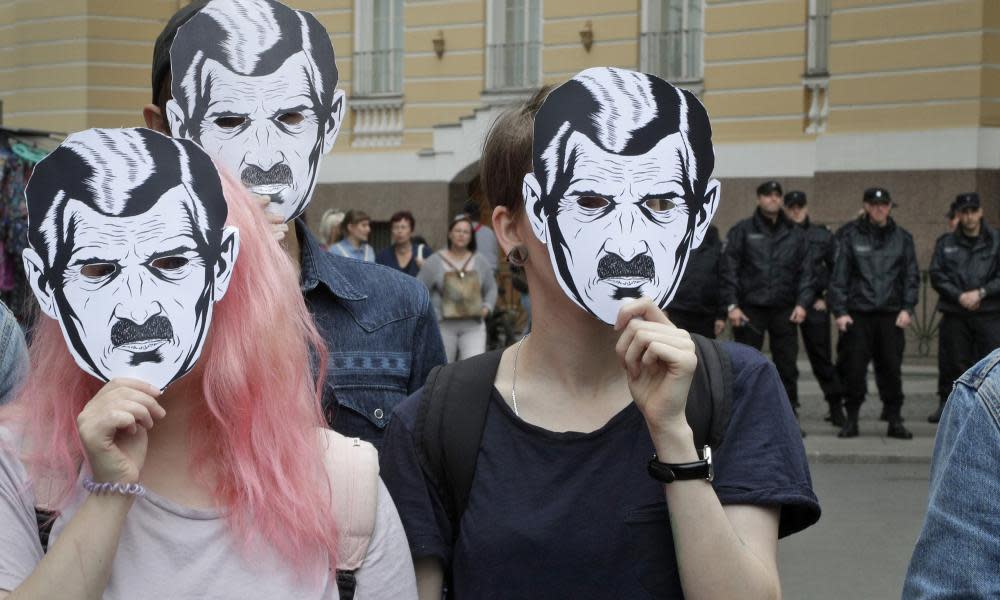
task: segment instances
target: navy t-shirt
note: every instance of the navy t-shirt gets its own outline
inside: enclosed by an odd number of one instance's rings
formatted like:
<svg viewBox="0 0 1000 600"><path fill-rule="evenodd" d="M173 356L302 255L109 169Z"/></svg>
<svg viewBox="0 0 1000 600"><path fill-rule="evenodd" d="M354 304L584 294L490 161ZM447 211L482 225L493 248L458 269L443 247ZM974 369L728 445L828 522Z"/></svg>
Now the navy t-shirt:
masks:
<svg viewBox="0 0 1000 600"><path fill-rule="evenodd" d="M520 420L494 388L468 505L460 523L458 540L453 548L451 526L434 486L424 477L413 436L420 391L397 406L388 428L381 453L382 476L400 512L414 558L435 556L453 568L453 588L457 598L683 598L663 487L646 473L646 465L654 450L643 416L631 403L598 430L587 433L549 431ZM716 474L713 486L722 503L781 507L780 536L788 535L814 524L820 516L798 427L775 368L762 354L746 346L728 343L724 346L731 356L734 380L731 420L722 446L712 451Z"/></svg>

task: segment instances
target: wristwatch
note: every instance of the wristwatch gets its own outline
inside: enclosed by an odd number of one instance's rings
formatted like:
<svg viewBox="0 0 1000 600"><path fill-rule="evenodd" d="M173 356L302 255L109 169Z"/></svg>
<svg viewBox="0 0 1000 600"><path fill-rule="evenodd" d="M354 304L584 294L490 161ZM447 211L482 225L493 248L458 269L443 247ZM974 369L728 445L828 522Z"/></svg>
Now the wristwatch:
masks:
<svg viewBox="0 0 1000 600"><path fill-rule="evenodd" d="M982 299L983 299L987 296L987 292L985 287L981 287L978 291L979 291L981 298Z"/></svg>
<svg viewBox="0 0 1000 600"><path fill-rule="evenodd" d="M701 452L704 459L688 463L672 464L659 462L655 453L647 466L648 474L654 479L667 484L680 480L691 480L702 479L712 482L714 477L711 448L706 445Z"/></svg>

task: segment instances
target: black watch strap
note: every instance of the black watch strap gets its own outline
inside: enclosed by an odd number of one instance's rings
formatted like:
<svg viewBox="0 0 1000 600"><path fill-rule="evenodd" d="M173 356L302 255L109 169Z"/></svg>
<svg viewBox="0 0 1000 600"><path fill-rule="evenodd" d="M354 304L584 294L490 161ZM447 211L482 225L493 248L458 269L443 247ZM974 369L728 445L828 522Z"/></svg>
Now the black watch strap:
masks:
<svg viewBox="0 0 1000 600"><path fill-rule="evenodd" d="M652 478L664 483L672 483L673 481L703 479L709 481L714 480L711 449L708 445L703 448L703 460L686 463L672 464L659 462L655 453L647 466L647 471Z"/></svg>

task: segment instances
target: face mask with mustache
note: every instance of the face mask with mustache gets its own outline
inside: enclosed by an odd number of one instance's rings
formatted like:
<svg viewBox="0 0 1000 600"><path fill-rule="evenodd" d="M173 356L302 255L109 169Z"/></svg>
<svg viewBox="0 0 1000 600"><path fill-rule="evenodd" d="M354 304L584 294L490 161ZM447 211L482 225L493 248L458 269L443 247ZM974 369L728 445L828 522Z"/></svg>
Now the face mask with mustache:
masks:
<svg viewBox="0 0 1000 600"><path fill-rule="evenodd" d="M241 180L244 185L256 194L269 195L277 193L283 188L292 184L293 176L290 167L284 163L278 163L266 171L255 165L250 164L241 172Z"/></svg>
<svg viewBox="0 0 1000 600"><path fill-rule="evenodd" d="M117 347L127 344L133 344L150 341L156 341L171 340L174 335L170 321L165 316L156 316L149 318L144 324L138 324L128 319L122 319L116 322L112 328L110 336L112 344Z"/></svg>
<svg viewBox="0 0 1000 600"><path fill-rule="evenodd" d="M640 278L652 280L655 275L655 268L653 260L648 254L639 254L626 263L618 254L608 253L600 259L597 269L598 278L602 279L625 278Z"/></svg>

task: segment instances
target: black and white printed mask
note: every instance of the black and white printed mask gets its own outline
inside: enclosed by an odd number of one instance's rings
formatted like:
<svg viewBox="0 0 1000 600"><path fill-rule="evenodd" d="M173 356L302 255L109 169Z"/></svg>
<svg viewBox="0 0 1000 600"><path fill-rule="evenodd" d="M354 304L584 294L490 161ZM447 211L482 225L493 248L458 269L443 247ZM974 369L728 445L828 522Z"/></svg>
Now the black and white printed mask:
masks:
<svg viewBox="0 0 1000 600"><path fill-rule="evenodd" d="M225 224L228 212L218 172L209 156L190 140L173 139L147 129L93 129L73 134L36 166L26 191L29 220L29 247L22 253L26 272L42 312L59 322L69 348L80 367L103 381L120 376L140 379L162 389L191 370L200 355L211 323L213 304L225 295L239 250L239 231Z"/></svg>
<svg viewBox="0 0 1000 600"><path fill-rule="evenodd" d="M581 307L608 324L614 324L621 304L638 297L649 297L665 309L678 289L690 252L700 244L720 201L720 182L710 178L715 164L710 125L705 108L694 95L653 76L607 66L585 70L550 93L534 118L533 171L525 176L523 190L526 210L536 236L548 247L550 259L563 291Z"/></svg>
<svg viewBox="0 0 1000 600"><path fill-rule="evenodd" d="M174 136L192 139L241 180L254 193L271 198L271 208L289 221L302 214L312 197L322 157L333 148L344 115L344 92L336 89L338 75L333 48L326 31L311 13L292 9L274 0L213 0L179 28L170 50L173 99L167 102L167 118Z"/></svg>

